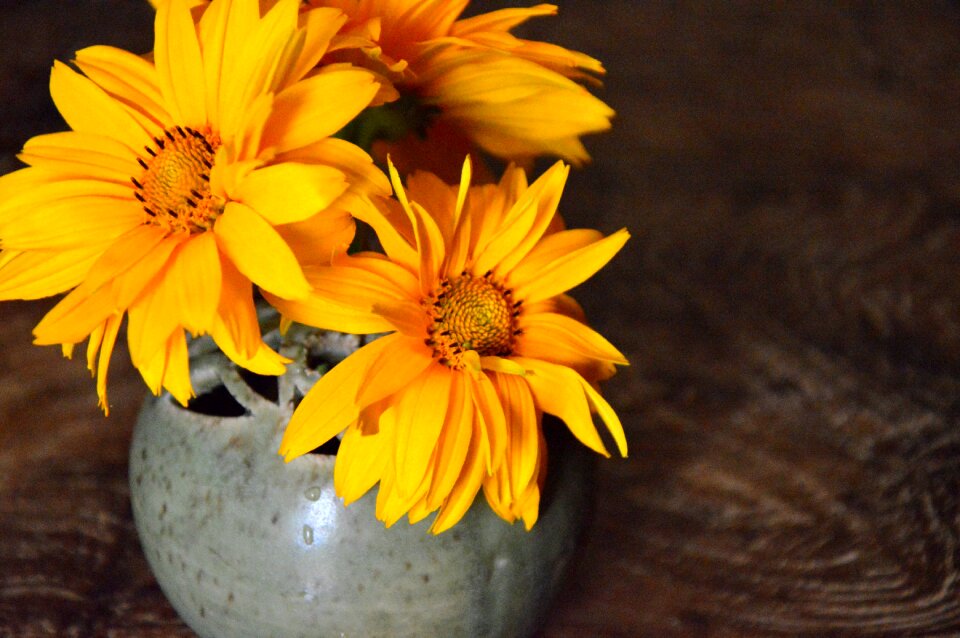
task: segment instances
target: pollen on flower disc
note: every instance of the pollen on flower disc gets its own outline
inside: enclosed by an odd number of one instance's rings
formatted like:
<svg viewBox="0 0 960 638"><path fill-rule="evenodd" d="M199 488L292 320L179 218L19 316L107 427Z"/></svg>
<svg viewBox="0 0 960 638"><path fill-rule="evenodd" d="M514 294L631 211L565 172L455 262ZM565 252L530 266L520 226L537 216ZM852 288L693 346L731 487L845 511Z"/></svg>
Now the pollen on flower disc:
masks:
<svg viewBox="0 0 960 638"><path fill-rule="evenodd" d="M138 177L130 178L135 187L135 197L142 203L148 222L172 232L198 233L208 230L222 211L223 203L210 192L210 173L220 141L217 136L190 128L177 126L165 131L154 139L155 147L145 147L146 156L138 159L144 170Z"/></svg>
<svg viewBox="0 0 960 638"><path fill-rule="evenodd" d="M487 277L473 277L467 273L453 280L445 279L427 302L432 321L427 342L441 362L455 368L462 368L461 357L464 351L473 350L482 356L506 356L512 353L515 336L517 332L516 319L519 312L518 305L513 302L511 292Z"/></svg>

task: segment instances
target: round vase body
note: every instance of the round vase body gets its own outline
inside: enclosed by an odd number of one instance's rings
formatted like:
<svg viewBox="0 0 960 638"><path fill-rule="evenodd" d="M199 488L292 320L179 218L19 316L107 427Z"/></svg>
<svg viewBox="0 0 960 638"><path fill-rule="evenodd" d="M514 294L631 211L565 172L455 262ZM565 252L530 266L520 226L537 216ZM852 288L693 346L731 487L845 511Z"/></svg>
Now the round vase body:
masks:
<svg viewBox="0 0 960 638"><path fill-rule="evenodd" d="M481 494L466 516L451 530L436 536L427 533L432 517L413 526L404 519L388 529L375 517L376 489L346 508L333 491L333 455L309 454L286 464L276 452L299 387L303 392L315 378L303 364L304 355L279 382L274 401L258 393L221 354L211 352L192 360L192 379L199 396L227 392L236 400L238 416L216 416L182 408L168 395L148 398L140 414L131 446L130 477L133 513L143 550L164 593L185 622L201 637L373 636L528 636L538 627L576 543L588 507L592 458L577 446L561 443L562 450L551 447L550 466L538 523L528 533L520 522L511 526L492 513Z"/></svg>

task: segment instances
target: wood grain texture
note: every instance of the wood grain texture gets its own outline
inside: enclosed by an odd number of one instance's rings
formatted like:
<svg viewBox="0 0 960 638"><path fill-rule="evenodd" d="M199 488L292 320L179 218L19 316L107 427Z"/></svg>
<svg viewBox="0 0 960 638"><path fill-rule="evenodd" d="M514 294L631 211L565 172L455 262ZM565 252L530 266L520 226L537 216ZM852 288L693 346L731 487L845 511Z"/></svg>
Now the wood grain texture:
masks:
<svg viewBox="0 0 960 638"><path fill-rule="evenodd" d="M960 9L950 2L878 3L653 2L567 0L558 18L532 24L526 33L583 50L604 60L610 73L603 96L619 111L614 133L587 141L596 163L572 175L561 207L571 226L629 227L635 238L609 268L577 292L595 325L626 352L633 365L605 388L628 428L631 458L600 462L595 520L564 590L543 632L544 637L619 636L951 635L960 633L958 570L960 523L960 257ZM55 349L31 347L29 332L49 302L0 304L0 636L190 636L155 585L137 544L127 501L125 453L143 384L119 350L111 374L114 413L106 420L97 412L92 384L79 360L64 365ZM24 78L45 76L53 49L13 55L10 40L0 40L0 76L31 95L0 99L3 148L56 124L47 117L28 117L43 92ZM51 3L36 3L36 10L0 5L8 37L14 24L74 24L51 16ZM128 44L147 23L131 2L86 2L89 11L130 11Z"/></svg>

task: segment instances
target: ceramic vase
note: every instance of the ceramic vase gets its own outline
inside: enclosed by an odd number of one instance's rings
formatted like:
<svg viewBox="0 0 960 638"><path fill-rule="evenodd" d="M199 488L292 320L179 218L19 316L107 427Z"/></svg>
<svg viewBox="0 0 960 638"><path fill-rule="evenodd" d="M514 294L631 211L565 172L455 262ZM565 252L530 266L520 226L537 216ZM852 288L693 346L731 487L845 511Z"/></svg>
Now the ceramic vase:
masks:
<svg viewBox="0 0 960 638"><path fill-rule="evenodd" d="M274 345L294 361L282 378L257 377L239 370L211 346L193 348L190 372L198 398L185 409L168 395L147 398L136 425L129 458L132 508L143 550L162 590L183 620L202 638L325 636L388 637L529 636L539 627L576 545L590 501L592 457L571 441L549 435L549 469L538 524L528 533L520 522L511 526L492 513L481 495L456 527L436 537L427 532L432 518L411 526L405 518L388 529L375 516L376 489L346 508L333 491L334 444L285 464L276 449L295 405L322 372L361 344L356 336L294 329ZM561 424L546 425L560 432Z"/></svg>

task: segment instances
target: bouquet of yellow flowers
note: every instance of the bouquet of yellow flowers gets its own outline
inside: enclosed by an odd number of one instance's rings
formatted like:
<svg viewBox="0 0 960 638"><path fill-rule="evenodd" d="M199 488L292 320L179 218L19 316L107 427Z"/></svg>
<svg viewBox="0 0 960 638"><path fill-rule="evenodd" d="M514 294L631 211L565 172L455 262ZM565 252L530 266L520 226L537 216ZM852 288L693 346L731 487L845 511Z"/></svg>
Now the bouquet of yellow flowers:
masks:
<svg viewBox="0 0 960 638"><path fill-rule="evenodd" d="M601 269L623 247L629 233L565 228L557 210L569 169L589 159L579 137L609 128L613 111L583 87L604 72L599 62L581 53L513 36L510 30L530 18L556 13L552 5L500 10L461 19L468 0L157 0L153 53L143 56L103 45L81 49L69 64L55 62L49 83L52 98L70 130L30 138L19 156L27 167L0 177L0 299L32 299L67 293L33 330L36 344L59 344L67 356L83 341L102 409L109 411L108 368L124 318L131 360L153 393L167 392L186 406L193 397L187 341L206 334L235 365L261 375L282 375L289 361L263 341L255 300L266 300L284 321L354 334L379 335L322 376L293 413L279 451L289 461L341 436L335 476L336 492L349 504L378 484L377 516L389 525L406 515L413 523L436 512L431 530L437 534L456 525L480 491L500 518L534 526L547 467L541 416L553 414L588 448L609 456L593 417L597 414L622 456L628 450L620 421L597 387L627 359L585 322L580 306L565 293ZM562 158L534 180L527 172L540 155ZM358 220L375 233L376 241L355 241ZM489 157L505 163L498 176Z"/></svg>

